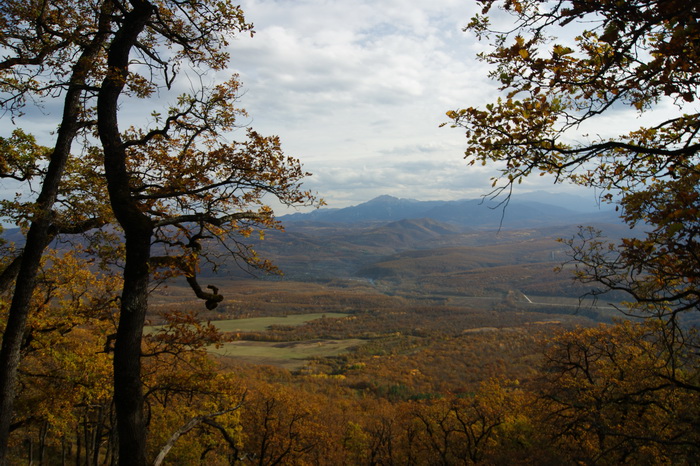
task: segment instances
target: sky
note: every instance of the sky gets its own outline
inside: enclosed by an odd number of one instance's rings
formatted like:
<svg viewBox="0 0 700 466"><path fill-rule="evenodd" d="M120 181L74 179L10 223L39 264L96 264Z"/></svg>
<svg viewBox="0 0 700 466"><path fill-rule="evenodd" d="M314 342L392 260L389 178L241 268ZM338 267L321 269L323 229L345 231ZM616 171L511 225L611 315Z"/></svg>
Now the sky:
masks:
<svg viewBox="0 0 700 466"><path fill-rule="evenodd" d="M473 0L432 0L428 2L408 0L244 0L240 3L248 18L255 26L256 35L236 38L230 45L231 71L239 74L244 88L241 103L251 114L250 125L261 133L280 135L285 152L301 160L305 168L313 174L303 185L316 192L332 207L338 208L361 203L383 194L421 200L449 200L481 197L490 191L491 179L496 173L493 167L468 167L463 157L466 142L463 130L440 125L449 121L445 114L448 110L485 104L497 96L496 85L488 79L488 67L476 59L476 54L487 46L462 29L479 9ZM523 191L573 189L553 186L553 179L533 177L518 188Z"/></svg>
<svg viewBox="0 0 700 466"><path fill-rule="evenodd" d="M298 158L312 175L304 181L304 187L318 194L331 209L360 204L383 194L420 200L475 199L491 192L491 178L498 173L493 166L469 167L463 157L466 141L463 129L449 127L446 111L471 106L482 106L498 97L497 85L488 78L488 67L475 56L489 46L462 29L479 9L475 0L240 0L247 19L255 25L254 37L244 34L230 41L231 68L205 77L213 84L224 81L236 72L244 85L239 104L250 112L249 125L262 134L280 136L285 154ZM41 109L32 109L17 123L37 136L40 143L51 145L62 103L61 99L45 102ZM538 190L575 192L590 197L593 206L596 194L569 186L554 185L552 178L534 176L517 186L520 193ZM119 122L137 122L168 103L149 100L141 104L123 103ZM11 197L23 188L0 183L0 197ZM10 125L0 125L0 136L10 135Z"/></svg>

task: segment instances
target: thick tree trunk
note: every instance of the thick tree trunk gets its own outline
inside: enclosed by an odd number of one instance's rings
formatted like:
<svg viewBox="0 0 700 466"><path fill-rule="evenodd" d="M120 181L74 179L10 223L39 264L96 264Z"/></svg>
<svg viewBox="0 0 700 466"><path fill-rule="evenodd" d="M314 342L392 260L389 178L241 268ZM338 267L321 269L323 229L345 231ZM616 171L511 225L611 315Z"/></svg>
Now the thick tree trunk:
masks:
<svg viewBox="0 0 700 466"><path fill-rule="evenodd" d="M132 198L130 178L126 165L127 153L121 139L118 123L118 101L128 76L129 55L139 36L154 11L154 7L147 1L132 0L133 9L125 16L125 20L113 40L108 50L107 62L108 70L98 95L98 129L104 152L105 171L111 203L115 216L125 232L126 248L126 257L120 315L114 351L114 394L119 446L119 465L146 466L146 430L143 412L143 396L141 380L141 342L148 301L150 245L153 228L152 222L139 208L138 202Z"/></svg>
<svg viewBox="0 0 700 466"><path fill-rule="evenodd" d="M124 273L124 289L122 295L121 311L114 350L114 391L119 443L119 464L128 465L146 465L146 432L143 414L143 396L141 378L141 345L143 329L147 307L149 276L148 262L150 254L151 233L148 229L144 231L130 231L126 237L126 265Z"/></svg>
<svg viewBox="0 0 700 466"><path fill-rule="evenodd" d="M6 464L7 446L14 402L21 346L26 326L30 303L36 284L36 279L44 251L52 239L51 230L52 226L51 211L56 200L60 182L78 126L78 117L80 110L81 87L88 64L92 57L86 52L73 70L75 77L66 95L63 117L56 142L37 202L38 211L29 229L16 278L16 282L0 352L0 465Z"/></svg>

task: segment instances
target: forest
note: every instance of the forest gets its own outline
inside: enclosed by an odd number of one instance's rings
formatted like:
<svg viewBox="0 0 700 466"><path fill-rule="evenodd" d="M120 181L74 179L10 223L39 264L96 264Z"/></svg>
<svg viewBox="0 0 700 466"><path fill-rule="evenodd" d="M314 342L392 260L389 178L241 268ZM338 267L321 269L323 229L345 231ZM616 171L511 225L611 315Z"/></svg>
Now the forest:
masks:
<svg viewBox="0 0 700 466"><path fill-rule="evenodd" d="M622 319L612 295L579 301L590 290L574 281L570 270L556 271L563 245L556 239L566 228L543 235L542 230L470 231L461 240L450 233L449 261L441 254L440 239L429 249L410 249L404 253L374 255L379 266L393 268L384 278L370 278L363 244L353 252L346 243L345 261L357 267L336 268L337 277L328 276L338 255L315 256L312 277L293 266L299 259L322 245L284 247L284 235L272 238L268 254L290 274L253 278L241 273L204 274L226 299L208 311L183 278L162 283L151 292L143 348L143 375L150 444L147 456L155 459L170 444L163 464L559 464L580 461L615 463L623 461L679 461L692 455L693 443L668 446L696 432L686 409L697 400L663 383L664 400L655 398L664 374L655 372L666 364L652 324ZM109 345L116 330L118 276L64 247L48 257L39 279L40 285L20 371L20 388L11 445L13 462L109 464L118 460ZM356 238L376 227L343 227L343 235ZM324 226L323 242L341 241ZM385 247L398 247L395 239L388 235ZM437 229L435 221L417 222Z"/></svg>
<svg viewBox="0 0 700 466"><path fill-rule="evenodd" d="M21 184L24 193L0 201L0 214L8 228L0 243L0 465L292 464L423 465L492 464L697 464L700 460L700 323L699 154L700 6L669 0L617 2L485 0L465 29L487 45L481 55L503 96L484 106L447 110L448 130L464 132L466 166L494 165L499 171L491 195L506 214L520 182L545 173L559 181L594 188L619 214L619 223L475 229L427 218L350 224L309 222L282 224L269 203L322 208L323 200L302 185L307 175L299 160L284 153L280 139L254 131L237 100L243 91L236 74L215 85L198 87L181 69L224 74L230 62L229 40L255 31L240 7L226 1L116 0L8 0L0 4L0 117L15 129L0 139L0 179ZM640 114L640 128L613 138L579 134L582 124L626 106ZM46 102L63 108L48 145L21 127ZM153 110L148 126L130 126L123 113L133 102L157 103L156 95L173 94L172 106ZM513 23L510 32L497 31L490 22L506 14Z"/></svg>

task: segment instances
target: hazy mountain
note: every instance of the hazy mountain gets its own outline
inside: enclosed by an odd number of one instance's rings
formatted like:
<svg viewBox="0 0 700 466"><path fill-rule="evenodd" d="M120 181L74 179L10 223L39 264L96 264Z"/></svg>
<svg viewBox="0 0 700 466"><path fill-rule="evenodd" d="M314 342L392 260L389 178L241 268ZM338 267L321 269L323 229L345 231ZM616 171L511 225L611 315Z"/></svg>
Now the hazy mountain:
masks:
<svg viewBox="0 0 700 466"><path fill-rule="evenodd" d="M525 228L571 224L583 224L605 222L620 222L612 210L597 206L594 201L571 195L555 195L543 192L536 192L518 196L514 196L507 205L500 205L496 202L480 199L449 201L421 201L410 199L402 199L386 195L380 196L365 203L341 209L320 209L311 213L286 215L279 218L286 224L301 222L348 223L354 224L384 222L424 218L446 223L474 228Z"/></svg>
<svg viewBox="0 0 700 466"><path fill-rule="evenodd" d="M346 235L345 241L361 246L382 247L388 247L394 250L420 249L427 247L431 247L451 240L451 237L464 233L464 229L453 225L443 223L427 218L405 219Z"/></svg>
<svg viewBox="0 0 700 466"><path fill-rule="evenodd" d="M403 199L387 195L383 195L358 205L340 209L321 209L308 213L297 213L280 217L283 222L308 221L334 223L390 222L405 219L426 217L425 213L432 208L442 205L445 201L419 201L411 199Z"/></svg>
<svg viewBox="0 0 700 466"><path fill-rule="evenodd" d="M522 254L533 254L533 242L548 238L550 248L542 254L545 260L564 260L558 251L562 246L554 240L558 237L570 238L575 235L578 225L598 224L617 237L630 231L609 211L582 212L556 205L529 200L515 197L505 209L490 207L480 200L442 201L421 201L381 196L365 203L342 209L322 209L309 214L297 214L280 217L287 231L268 231L263 241L252 237L246 240L264 257L272 259L290 277L303 280L311 279L365 276L370 277L407 275L405 270L455 270L489 263L482 258L476 261L476 251L484 252L487 245L494 247L486 254L490 258L497 258L493 250L515 242L515 247L505 246L506 256L512 256L524 243ZM224 259L218 272L223 275L247 276L235 262ZM16 240L19 246L24 241L18 229L4 231L2 238ZM215 241L211 245L223 259L228 255ZM213 272L204 267L203 276ZM507 259L499 258L505 265Z"/></svg>

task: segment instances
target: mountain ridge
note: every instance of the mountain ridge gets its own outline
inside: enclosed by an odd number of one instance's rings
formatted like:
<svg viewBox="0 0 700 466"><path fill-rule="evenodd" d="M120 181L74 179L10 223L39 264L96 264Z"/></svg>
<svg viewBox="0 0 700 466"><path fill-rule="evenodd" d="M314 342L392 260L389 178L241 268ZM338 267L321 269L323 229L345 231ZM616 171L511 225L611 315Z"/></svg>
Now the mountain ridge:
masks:
<svg viewBox="0 0 700 466"><path fill-rule="evenodd" d="M485 199L469 199L450 201L421 201L413 199L398 198L388 195L382 195L360 204L344 208L322 209L307 213L297 213L280 216L279 220L286 224L303 223L385 223L411 219L428 218L439 222L474 228L525 228L567 224L610 223L619 223L619 218L613 210L587 201L583 198L568 194L560 196L544 192L536 192L518 196L512 196L507 203ZM583 210L590 203L590 211ZM549 197L552 202L544 202Z"/></svg>

